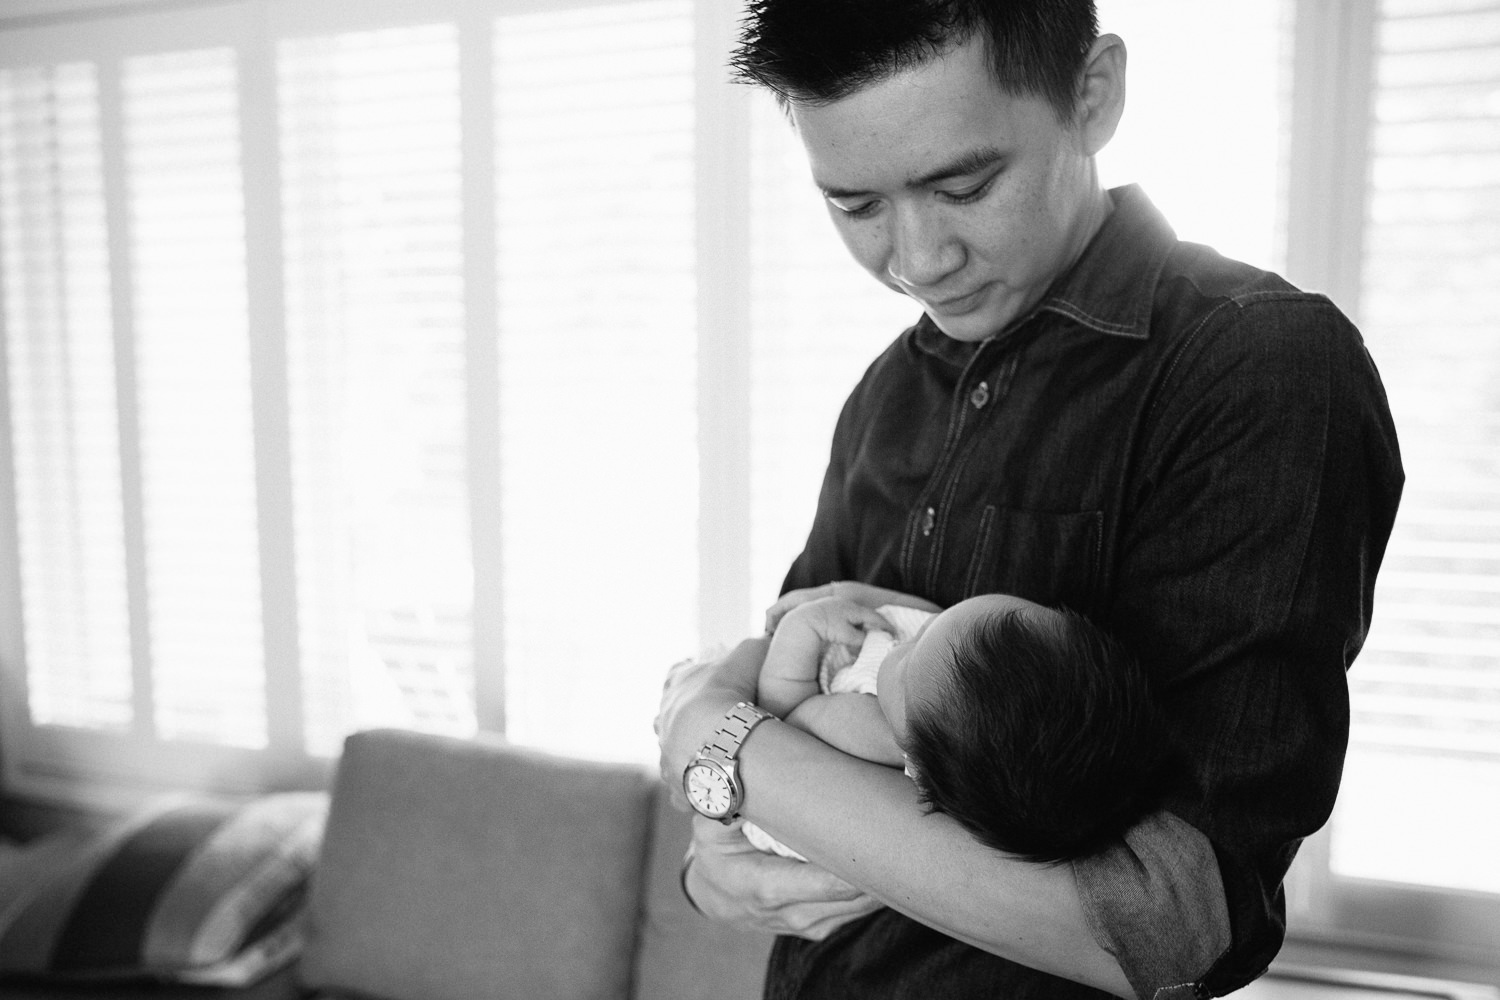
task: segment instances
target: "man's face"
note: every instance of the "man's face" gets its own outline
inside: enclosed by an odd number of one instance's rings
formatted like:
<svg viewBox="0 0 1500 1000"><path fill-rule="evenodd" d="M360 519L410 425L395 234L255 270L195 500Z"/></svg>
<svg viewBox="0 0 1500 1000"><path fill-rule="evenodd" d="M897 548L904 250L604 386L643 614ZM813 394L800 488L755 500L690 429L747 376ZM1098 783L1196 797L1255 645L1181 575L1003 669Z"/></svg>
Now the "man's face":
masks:
<svg viewBox="0 0 1500 1000"><path fill-rule="evenodd" d="M1109 198L1099 185L1082 129L1061 125L1044 97L1015 97L1002 91L991 76L985 44L975 38L940 56L823 107L793 104L792 118L808 154L814 179L827 199L831 216L854 258L880 282L917 300L944 334L974 343L995 335L1037 303L1053 280L1076 260L1108 210Z"/></svg>

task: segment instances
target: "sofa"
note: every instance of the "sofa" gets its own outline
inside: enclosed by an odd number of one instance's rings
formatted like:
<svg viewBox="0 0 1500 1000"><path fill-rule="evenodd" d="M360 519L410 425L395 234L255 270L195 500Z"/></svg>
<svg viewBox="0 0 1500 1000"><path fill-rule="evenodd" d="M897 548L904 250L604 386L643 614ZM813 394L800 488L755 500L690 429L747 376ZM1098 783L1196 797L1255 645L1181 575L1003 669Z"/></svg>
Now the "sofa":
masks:
<svg viewBox="0 0 1500 1000"><path fill-rule="evenodd" d="M372 730L349 737L325 805L326 817L299 920L304 945L297 961L252 984L238 988L33 977L0 981L0 1000L284 1000L313 996L369 997L384 1000L548 1000L752 1000L759 997L771 938L708 921L691 909L680 892L679 873L689 834L689 817L671 807L654 773L640 766L569 759L483 737L465 740L394 730Z"/></svg>

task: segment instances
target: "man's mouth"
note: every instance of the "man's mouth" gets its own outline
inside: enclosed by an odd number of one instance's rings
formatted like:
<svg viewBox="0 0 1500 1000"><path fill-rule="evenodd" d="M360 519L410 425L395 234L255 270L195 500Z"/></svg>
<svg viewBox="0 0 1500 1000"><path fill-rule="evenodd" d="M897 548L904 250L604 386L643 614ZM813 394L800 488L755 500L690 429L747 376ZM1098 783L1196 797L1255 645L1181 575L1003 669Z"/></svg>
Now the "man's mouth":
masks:
<svg viewBox="0 0 1500 1000"><path fill-rule="evenodd" d="M970 292L940 300L927 300L928 307L937 312L947 315L955 315L964 313L973 309L981 302L985 288L981 287Z"/></svg>

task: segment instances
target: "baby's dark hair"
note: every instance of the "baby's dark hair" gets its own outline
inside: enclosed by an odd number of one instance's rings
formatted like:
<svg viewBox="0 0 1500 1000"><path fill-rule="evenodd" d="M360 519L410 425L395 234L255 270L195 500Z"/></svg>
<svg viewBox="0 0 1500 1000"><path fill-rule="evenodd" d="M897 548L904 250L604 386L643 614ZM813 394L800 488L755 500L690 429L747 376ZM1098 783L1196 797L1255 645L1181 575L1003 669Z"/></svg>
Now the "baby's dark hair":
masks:
<svg viewBox="0 0 1500 1000"><path fill-rule="evenodd" d="M924 803L930 810L949 814L991 847L1037 862L1058 862L1092 854L1154 807L1166 758L1165 739L1147 677L1123 646L1076 612L1013 608L990 615L952 643L949 668L931 696L908 704L906 752Z"/></svg>
<svg viewBox="0 0 1500 1000"><path fill-rule="evenodd" d="M730 65L737 79L766 86L782 101L821 105L840 99L865 86L923 62L976 35L986 39L994 80L1005 93L1046 98L1062 124L1074 121L1078 88L1089 50L1098 34L1094 0L752 0Z"/></svg>

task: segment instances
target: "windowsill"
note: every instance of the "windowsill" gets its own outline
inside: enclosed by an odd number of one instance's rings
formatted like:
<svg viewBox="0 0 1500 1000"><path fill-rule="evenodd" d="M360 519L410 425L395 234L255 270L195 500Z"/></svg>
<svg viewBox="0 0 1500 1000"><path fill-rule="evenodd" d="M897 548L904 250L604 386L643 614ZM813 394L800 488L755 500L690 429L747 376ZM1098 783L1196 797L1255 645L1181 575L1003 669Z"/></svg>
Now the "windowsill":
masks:
<svg viewBox="0 0 1500 1000"><path fill-rule="evenodd" d="M1341 974L1348 973L1355 977L1374 977L1360 984L1366 991L1377 990L1390 1000L1406 1000L1402 990L1412 993L1419 984L1405 981L1409 979L1428 980L1429 990L1414 992L1414 996L1437 997L1458 996L1500 1000L1500 964L1485 965L1454 959L1372 948L1326 938L1314 939L1299 935L1288 938L1268 975L1278 975L1277 985L1332 983ZM1304 996L1334 999L1321 985L1316 992L1282 992L1255 994L1253 1000L1281 1000ZM1465 994L1456 990L1459 986L1480 987L1477 991ZM1448 992L1438 992L1431 986L1455 986Z"/></svg>

